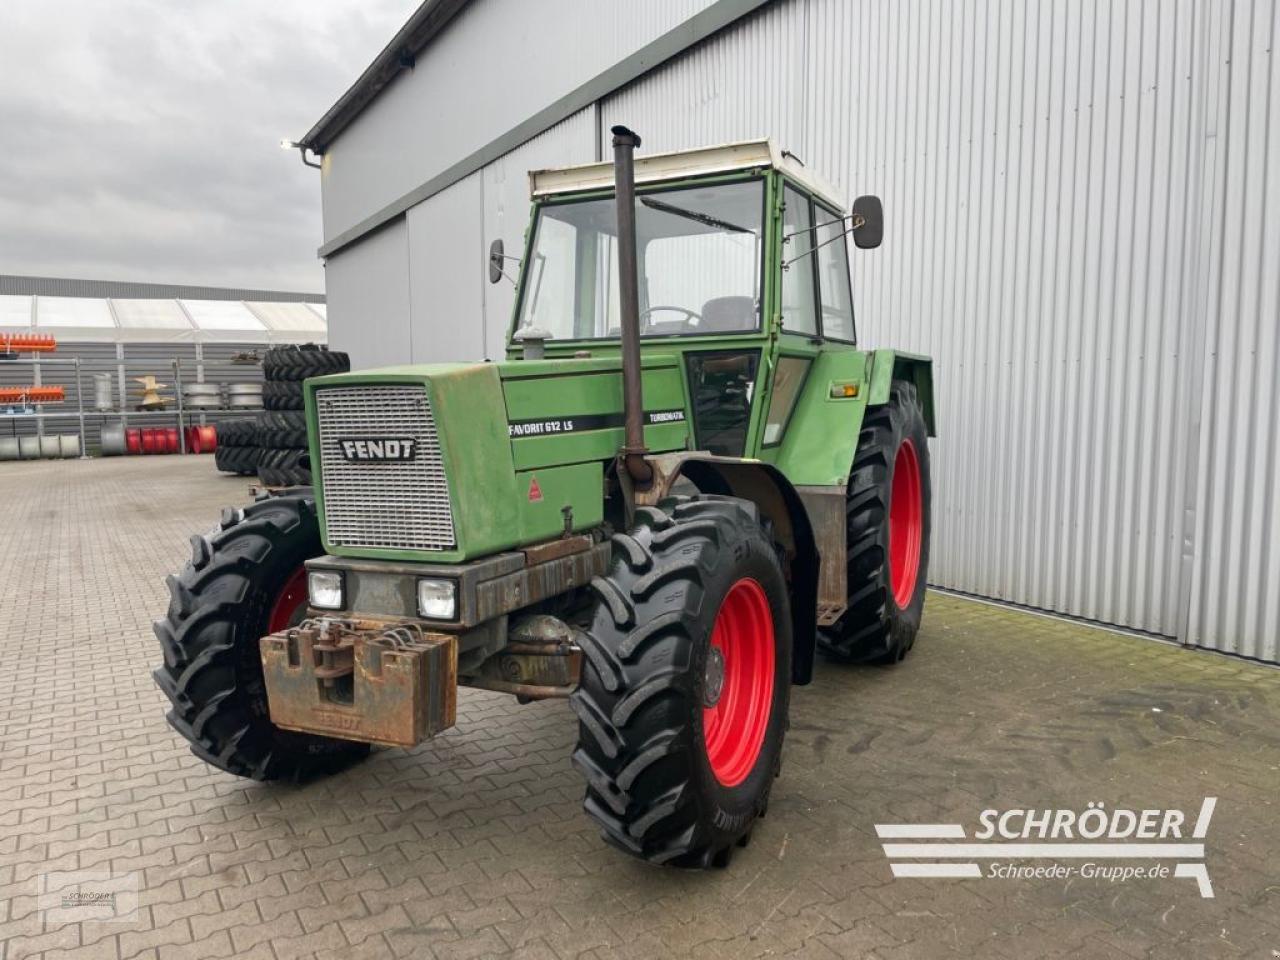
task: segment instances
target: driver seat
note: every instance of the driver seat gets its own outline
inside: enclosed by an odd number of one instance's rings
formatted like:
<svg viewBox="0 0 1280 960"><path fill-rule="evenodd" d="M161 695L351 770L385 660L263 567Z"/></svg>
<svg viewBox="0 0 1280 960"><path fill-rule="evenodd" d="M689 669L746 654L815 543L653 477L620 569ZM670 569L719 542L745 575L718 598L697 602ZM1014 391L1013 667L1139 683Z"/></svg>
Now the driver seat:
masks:
<svg viewBox="0 0 1280 960"><path fill-rule="evenodd" d="M757 328L755 301L751 296L724 296L708 300L701 309L701 319L698 324L698 332L737 332L752 331Z"/></svg>

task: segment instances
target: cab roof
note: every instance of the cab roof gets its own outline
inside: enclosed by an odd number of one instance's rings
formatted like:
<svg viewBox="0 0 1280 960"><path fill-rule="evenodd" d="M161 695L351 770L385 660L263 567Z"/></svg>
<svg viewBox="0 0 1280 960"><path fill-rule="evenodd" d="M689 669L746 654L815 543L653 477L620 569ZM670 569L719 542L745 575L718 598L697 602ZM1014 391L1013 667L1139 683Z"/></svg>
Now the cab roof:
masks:
<svg viewBox="0 0 1280 960"><path fill-rule="evenodd" d="M803 186L816 196L844 212L848 201L841 192L808 169L793 154L780 149L771 139L757 139L673 152L635 156L634 164L635 182L640 184L742 170L765 168L777 169ZM608 161L580 165L529 171L531 198L537 198L612 187L615 181L613 163Z"/></svg>

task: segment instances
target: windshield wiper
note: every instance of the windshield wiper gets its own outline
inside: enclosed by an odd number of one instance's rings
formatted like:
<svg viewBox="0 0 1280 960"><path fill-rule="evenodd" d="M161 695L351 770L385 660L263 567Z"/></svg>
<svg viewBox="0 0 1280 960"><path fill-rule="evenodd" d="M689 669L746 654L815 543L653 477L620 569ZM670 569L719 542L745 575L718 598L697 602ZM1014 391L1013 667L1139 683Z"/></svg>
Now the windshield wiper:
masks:
<svg viewBox="0 0 1280 960"><path fill-rule="evenodd" d="M647 207L695 221L705 225L734 232L754 235L755 231L717 218L704 213L690 210L649 197L641 197L640 202Z"/></svg>

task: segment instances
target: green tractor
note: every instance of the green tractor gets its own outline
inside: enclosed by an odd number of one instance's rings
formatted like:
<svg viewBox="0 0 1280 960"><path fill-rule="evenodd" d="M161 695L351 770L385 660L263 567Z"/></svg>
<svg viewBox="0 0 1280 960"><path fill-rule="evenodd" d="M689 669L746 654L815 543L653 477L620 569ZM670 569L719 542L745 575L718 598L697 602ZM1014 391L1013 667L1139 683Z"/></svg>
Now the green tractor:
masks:
<svg viewBox="0 0 1280 960"><path fill-rule="evenodd" d="M723 865L764 813L781 760L791 685L810 682L818 649L837 661L894 663L911 650L924 604L930 528L929 436L934 434L932 366L925 356L857 348L845 240L875 248L883 233L880 201L862 196L851 208L792 156L765 140L636 158L637 135L617 126L613 162L531 172L532 215L518 272L511 337L505 361L414 365L317 377L304 382L312 487L284 490L223 514L219 530L193 538L191 563L170 581L170 609L156 625L165 660L154 676L173 704L167 718L205 762L243 777L300 779L340 767L376 744L412 746L454 724L458 685L510 693L520 701L566 697L580 726L573 764L586 782L585 808L610 844L649 861L694 866ZM490 280L501 281L508 258L496 241L489 255Z"/></svg>

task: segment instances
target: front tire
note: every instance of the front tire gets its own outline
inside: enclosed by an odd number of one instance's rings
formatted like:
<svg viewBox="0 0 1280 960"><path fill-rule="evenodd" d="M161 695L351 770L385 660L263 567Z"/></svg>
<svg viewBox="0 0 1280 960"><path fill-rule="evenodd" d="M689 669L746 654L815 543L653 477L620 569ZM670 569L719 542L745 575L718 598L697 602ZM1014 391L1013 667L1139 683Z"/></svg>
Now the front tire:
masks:
<svg viewBox="0 0 1280 960"><path fill-rule="evenodd" d="M167 721L190 742L192 752L212 766L251 779L301 779L337 768L369 752L366 744L282 730L270 722L258 639L300 621L305 614L307 597L304 561L322 553L314 497L309 493L292 495L264 498L243 510L225 509L219 529L209 535L192 537L192 558L180 575L167 578L171 598L167 615L153 624L165 661L152 675L171 702Z"/></svg>
<svg viewBox="0 0 1280 960"><path fill-rule="evenodd" d="M914 384L894 380L888 404L867 409L848 486L846 501L846 526L848 599L846 610L833 626L819 630L819 646L829 657L843 662L889 664L902 660L913 646L919 629L925 597L931 522L931 487L927 429Z"/></svg>
<svg viewBox="0 0 1280 960"><path fill-rule="evenodd" d="M735 845L745 845L756 819L764 814L780 763L789 705L792 639L788 593L776 547L754 504L731 498L675 498L659 508L637 509L634 530L614 537L614 560L610 573L592 582L598 601L581 642L585 656L580 684L570 703L579 720L579 743L572 760L587 782L584 807L609 843L643 860L687 866L725 865Z"/></svg>

